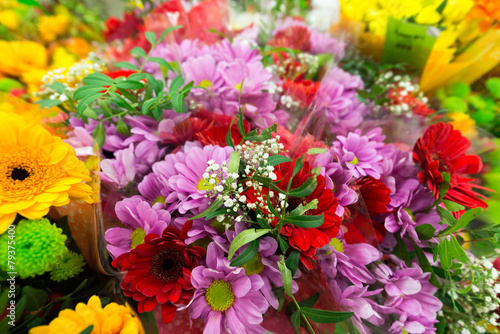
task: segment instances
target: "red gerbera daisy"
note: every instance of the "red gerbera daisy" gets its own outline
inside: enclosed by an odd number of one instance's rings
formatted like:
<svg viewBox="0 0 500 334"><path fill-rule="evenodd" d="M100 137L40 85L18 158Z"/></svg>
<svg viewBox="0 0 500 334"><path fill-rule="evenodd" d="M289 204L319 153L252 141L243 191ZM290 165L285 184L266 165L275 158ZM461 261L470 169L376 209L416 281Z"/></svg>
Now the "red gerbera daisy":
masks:
<svg viewBox="0 0 500 334"><path fill-rule="evenodd" d="M310 209L303 214L308 215L324 215L324 221L322 225L316 228L304 228L289 224L284 225L281 230L281 234L287 236L291 247L301 252L300 258L302 262L308 269L313 269L312 260L316 258L316 250L330 242L331 238L337 236L339 229L340 219L335 213L338 204L337 200L334 196L332 189L325 189L326 180L323 176L317 175L317 185L314 191L306 197L288 197L288 203L287 212L291 212L301 204L304 206L317 198L318 202L316 209ZM277 183L277 187L283 190L286 190L295 165L297 160L292 162L288 162L277 165L274 172L280 182ZM312 176L310 167L308 162L305 162L303 167L292 180L290 189L294 189L299 187ZM275 208L279 207L279 197L277 193L272 190L267 189L263 189L261 193L265 204L269 194L270 200ZM253 189L249 189L246 193L247 201L251 203L259 202L257 197L261 196ZM271 224L275 227L278 222L277 217Z"/></svg>
<svg viewBox="0 0 500 334"><path fill-rule="evenodd" d="M121 255L113 261L112 265L120 271L127 271L121 283L124 295L130 297L139 302L138 309L139 313L152 311L157 304L161 304L164 323L172 321L178 306L188 304L194 293L194 289L191 283L191 271L198 266L198 261L204 256L205 252L203 248L195 246L188 246L183 242L192 223L185 224L181 232L173 227L167 227L160 238L157 234L148 234L145 238L144 243L127 253Z"/></svg>
<svg viewBox="0 0 500 334"><path fill-rule="evenodd" d="M486 197L475 192L472 188L490 190L483 187L469 183L474 180L463 176L466 174L474 174L480 172L482 165L481 159L476 155L468 155L465 153L470 146L470 141L461 135L460 131L454 130L451 124L441 122L429 127L422 137L418 139L414 147L413 155L414 161L418 163L422 170L418 174L419 181L426 184L433 193L435 198L439 200L440 194L440 186L444 181L442 172L449 173L450 179L450 187L443 198L470 208L480 207L485 209L488 205L481 199L487 199Z"/></svg>
<svg viewBox="0 0 500 334"><path fill-rule="evenodd" d="M360 201L347 207L346 212L346 216L343 225L345 230L344 237L345 241L350 244L359 243L368 243L374 245L382 241L386 231L384 225L373 220L376 215L383 214L388 212L387 206L391 201L389 195L391 192L387 186L379 180L374 179L370 177L365 177L357 182Z"/></svg>

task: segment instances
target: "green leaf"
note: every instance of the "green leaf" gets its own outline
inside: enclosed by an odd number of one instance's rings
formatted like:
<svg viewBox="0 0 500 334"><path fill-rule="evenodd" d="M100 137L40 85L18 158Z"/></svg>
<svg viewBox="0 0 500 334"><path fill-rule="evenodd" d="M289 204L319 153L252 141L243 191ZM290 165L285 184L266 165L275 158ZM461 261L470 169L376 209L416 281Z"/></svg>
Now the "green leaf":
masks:
<svg viewBox="0 0 500 334"><path fill-rule="evenodd" d="M131 52L129 53L137 55L140 57L145 58L146 56L146 52L140 47L136 47L129 51Z"/></svg>
<svg viewBox="0 0 500 334"><path fill-rule="evenodd" d="M101 73L95 72L96 73L92 73L83 79L82 82L87 85L99 86L112 85L115 81L110 77L106 75Z"/></svg>
<svg viewBox="0 0 500 334"><path fill-rule="evenodd" d="M448 269L451 267L452 263L452 254L448 240L444 237L441 241L440 246L440 260L441 264L444 269Z"/></svg>
<svg viewBox="0 0 500 334"><path fill-rule="evenodd" d="M259 229L257 230L252 228L243 231L238 234L233 240L229 248L228 255L228 260L231 260L237 250L243 246L256 239L268 233L271 230L263 229Z"/></svg>
<svg viewBox="0 0 500 334"><path fill-rule="evenodd" d="M121 116L118 116L118 121L116 126L117 130L120 134L126 135L130 135L130 128L126 125Z"/></svg>
<svg viewBox="0 0 500 334"><path fill-rule="evenodd" d="M238 173L241 156L240 152L236 151L233 151L230 155L229 161L228 164L228 173Z"/></svg>
<svg viewBox="0 0 500 334"><path fill-rule="evenodd" d="M443 202L445 205L445 206L449 211L454 212L459 211L465 209L465 207L461 205L451 201L447 200L443 200Z"/></svg>
<svg viewBox="0 0 500 334"><path fill-rule="evenodd" d="M326 153L326 149L322 148L310 148L307 152L308 156L309 155L321 154Z"/></svg>
<svg viewBox="0 0 500 334"><path fill-rule="evenodd" d="M42 307L48 299L48 295L44 290L36 289L30 286L24 286L21 291L21 295L26 298L27 305L25 309L29 312L35 311Z"/></svg>
<svg viewBox="0 0 500 334"><path fill-rule="evenodd" d="M149 43L154 47L156 43L156 35L155 33L151 31L148 31L144 34Z"/></svg>
<svg viewBox="0 0 500 334"><path fill-rule="evenodd" d="M182 95L180 94L174 94L172 97L172 104L174 108L174 110L178 113L182 113L187 112L187 106L184 102L184 99Z"/></svg>
<svg viewBox="0 0 500 334"><path fill-rule="evenodd" d="M257 136L250 136L249 137L250 133L245 137L245 140L260 142L265 141L263 140L268 140L272 138L272 133L277 131L277 124L275 124L270 127L265 129Z"/></svg>
<svg viewBox="0 0 500 334"><path fill-rule="evenodd" d="M130 70L139 71L139 68L135 65L129 62L119 62L114 64L114 66L118 68L122 68Z"/></svg>
<svg viewBox="0 0 500 334"><path fill-rule="evenodd" d="M217 216L224 215L233 216L237 216L237 213L227 208L222 208L209 213L205 218L205 220L209 220Z"/></svg>
<svg viewBox="0 0 500 334"><path fill-rule="evenodd" d="M102 148L105 142L105 129L102 123L103 122L99 122L93 132L93 137L97 144L98 144L99 148Z"/></svg>
<svg viewBox="0 0 500 334"><path fill-rule="evenodd" d="M282 276L283 286L284 288L286 293L291 297L293 296L292 287L292 274L291 272L286 265L283 255L280 255L280 261L277 262L280 272Z"/></svg>
<svg viewBox="0 0 500 334"><path fill-rule="evenodd" d="M89 95L97 94L101 91L107 89L101 86L90 86L86 85L88 86L83 86L79 88L75 91L73 95L73 99L76 101L81 99Z"/></svg>
<svg viewBox="0 0 500 334"><path fill-rule="evenodd" d="M475 208L465 212L460 218L454 225L447 228L443 231L438 234L438 236L445 236L457 232L461 229L463 228L471 221L483 212L481 208Z"/></svg>
<svg viewBox="0 0 500 334"><path fill-rule="evenodd" d="M130 89L134 90L144 88L144 84L140 82L131 80L124 80L115 84L116 87L124 89Z"/></svg>
<svg viewBox="0 0 500 334"><path fill-rule="evenodd" d="M298 303L301 307L310 307L312 308L315 304L319 298L319 293L317 293L315 294L309 298L302 301Z"/></svg>
<svg viewBox="0 0 500 334"><path fill-rule="evenodd" d="M92 108L88 107L83 111L82 115L84 116L95 120L98 119L98 115L97 114Z"/></svg>
<svg viewBox="0 0 500 334"><path fill-rule="evenodd" d="M222 205L223 201L222 199L216 199L212 205L204 211L201 213L193 217L189 218L189 220L197 219L205 217L212 212L213 212L218 209Z"/></svg>
<svg viewBox="0 0 500 334"><path fill-rule="evenodd" d="M297 269L299 264L300 254L301 253L296 250L293 250L288 256L286 263L287 267L289 268L292 273L292 276L295 275Z"/></svg>
<svg viewBox="0 0 500 334"><path fill-rule="evenodd" d="M421 224L423 225L418 225L415 229L419 237L419 239L426 240L428 240L434 236L436 229L430 224Z"/></svg>
<svg viewBox="0 0 500 334"><path fill-rule="evenodd" d="M158 37L157 43L161 43L163 40L171 31L183 28L183 26L179 25L174 26L170 27L163 32L159 38Z"/></svg>
<svg viewBox="0 0 500 334"><path fill-rule="evenodd" d="M306 316L310 320L314 322L323 324L330 323L335 323L347 320L347 319L351 318L354 313L352 312L338 312L318 309L314 309L309 307L301 307L300 312Z"/></svg>
<svg viewBox="0 0 500 334"><path fill-rule="evenodd" d="M243 114L241 108L239 108L239 112L237 116L238 118L237 123L238 129L243 139L246 135L243 120Z"/></svg>
<svg viewBox="0 0 500 334"><path fill-rule="evenodd" d="M226 134L225 140L227 145L231 147L234 147L234 143L232 138L231 129L232 131L232 126L234 122L235 119L233 118L231 121L228 132Z"/></svg>
<svg viewBox="0 0 500 334"><path fill-rule="evenodd" d="M299 216L286 216L283 220L287 223L300 227L307 228L315 228L321 226L324 222L324 214L320 214L322 215L312 216L307 215Z"/></svg>
<svg viewBox="0 0 500 334"><path fill-rule="evenodd" d="M450 187L450 176L448 173L444 172L442 172L442 174L444 181L440 186L440 193L439 191L440 198L438 198L442 201Z"/></svg>
<svg viewBox="0 0 500 334"><path fill-rule="evenodd" d="M81 100L77 106L77 112L79 115L83 115L83 113L89 106L92 102L96 101L96 100L106 94L102 93L98 93L94 95L88 95L81 99Z"/></svg>
<svg viewBox="0 0 500 334"><path fill-rule="evenodd" d="M317 181L315 176L312 176L303 183L300 187L293 189L288 192L288 195L294 197L299 197L299 198L308 196L309 195L315 190L317 185Z"/></svg>
<svg viewBox="0 0 500 334"><path fill-rule="evenodd" d="M282 163L288 162L292 162L293 160L287 157L279 155L274 155L272 156L271 156L267 159L268 163L266 163L270 166L275 166Z"/></svg>
<svg viewBox="0 0 500 334"><path fill-rule="evenodd" d="M258 251L259 245L259 244L258 240L254 240L250 242L249 242L247 246L236 258L231 261L230 265L233 266L241 266L245 264L254 258Z"/></svg>
<svg viewBox="0 0 500 334"><path fill-rule="evenodd" d="M455 224L457 220L456 220L450 212L445 209L441 207L437 206L436 209L437 212L441 218L442 223L443 223L450 226Z"/></svg>
<svg viewBox="0 0 500 334"><path fill-rule="evenodd" d="M303 168L304 164L301 159L297 159L293 169L292 175L290 179L290 184L292 181L292 180L298 173Z"/></svg>
<svg viewBox="0 0 500 334"><path fill-rule="evenodd" d="M449 249L453 257L457 260L463 263L468 263L469 259L467 255L454 236L451 236Z"/></svg>
<svg viewBox="0 0 500 334"><path fill-rule="evenodd" d="M300 334L300 331L297 329L300 327L301 321L301 316L298 310L291 315L291 320L292 324L294 327L297 333Z"/></svg>
<svg viewBox="0 0 500 334"><path fill-rule="evenodd" d="M172 81L170 85L169 90L170 92L174 92L178 90L178 89L182 87L185 82L185 81L182 76L176 76Z"/></svg>
<svg viewBox="0 0 500 334"><path fill-rule="evenodd" d="M91 334L93 330L94 326L95 325L91 325L87 327L87 328L80 332L80 334Z"/></svg>
<svg viewBox="0 0 500 334"><path fill-rule="evenodd" d="M282 253L286 253L289 247L288 243L280 236L278 236L278 243L282 252Z"/></svg>
<svg viewBox="0 0 500 334"><path fill-rule="evenodd" d="M109 92L110 96L111 95L113 102L117 104L120 107L130 111L133 113L137 112L136 111L134 107L120 95L116 93L112 92Z"/></svg>
<svg viewBox="0 0 500 334"><path fill-rule="evenodd" d="M157 57L150 57L148 60L148 62L153 62L159 64L159 65L164 67L170 71L173 72L175 72L174 68L168 63L165 59Z"/></svg>
<svg viewBox="0 0 500 334"><path fill-rule="evenodd" d="M290 216L298 216L302 215L309 210L312 210L317 209L317 206L319 202L318 199L315 199L313 200L305 205L305 207L303 204L299 204L295 209L290 212Z"/></svg>
<svg viewBox="0 0 500 334"><path fill-rule="evenodd" d="M263 186L267 188L271 189L279 193L285 193L273 183L272 179L256 175L252 177L254 178L253 179L258 182Z"/></svg>

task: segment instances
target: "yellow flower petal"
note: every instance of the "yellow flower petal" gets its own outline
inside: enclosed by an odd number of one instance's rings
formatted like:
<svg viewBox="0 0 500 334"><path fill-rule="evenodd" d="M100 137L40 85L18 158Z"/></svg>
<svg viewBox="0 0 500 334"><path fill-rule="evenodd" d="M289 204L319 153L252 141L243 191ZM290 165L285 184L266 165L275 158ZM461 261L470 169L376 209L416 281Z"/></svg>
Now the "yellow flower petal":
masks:
<svg viewBox="0 0 500 334"><path fill-rule="evenodd" d="M0 214L0 234L4 233L8 228L14 221L16 217L16 213L11 213L13 214Z"/></svg>

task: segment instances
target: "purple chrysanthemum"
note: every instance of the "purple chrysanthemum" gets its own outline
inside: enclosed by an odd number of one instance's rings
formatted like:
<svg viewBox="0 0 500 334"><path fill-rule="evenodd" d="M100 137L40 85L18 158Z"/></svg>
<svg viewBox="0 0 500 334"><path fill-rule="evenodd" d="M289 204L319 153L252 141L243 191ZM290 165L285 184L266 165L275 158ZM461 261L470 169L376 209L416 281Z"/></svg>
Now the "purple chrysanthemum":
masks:
<svg viewBox="0 0 500 334"><path fill-rule="evenodd" d="M338 136L338 140L333 143L332 150L342 167L352 172L354 177L358 178L364 176L370 176L376 179L380 179L382 168L383 155L379 153L379 149L385 144L376 136L374 134L382 131L379 129L375 129L364 135L361 135L361 131L357 130L348 134L347 137L342 136Z"/></svg>
<svg viewBox="0 0 500 334"><path fill-rule="evenodd" d="M229 262L220 248L215 243L211 243L207 250L206 267L200 266L192 270L191 279L193 285L196 290L191 304L189 308L191 319L202 318L205 323L204 334L219 334L228 331L232 333L264 333L264 329L260 325L263 319L262 314L268 310L268 302L260 291L265 283L259 275L246 276L244 268L229 267Z"/></svg>
<svg viewBox="0 0 500 334"><path fill-rule="evenodd" d="M375 282L375 278L372 273L368 270L367 265L381 259L382 254L374 247L368 244L361 243L357 244L347 244L335 238L332 241L334 246L329 245L321 250L321 265L326 276L330 278L345 279L349 280L355 285L362 288L364 284L371 284Z"/></svg>
<svg viewBox="0 0 500 334"><path fill-rule="evenodd" d="M206 180L202 177L208 166L208 161L213 160L215 164L222 165L223 161L228 161L230 155L233 150L231 147L222 147L209 145L202 148L197 147L193 147L186 151L168 155L165 160L157 163L153 166L153 170L159 177L162 182L169 186L162 194L165 198L165 204L170 203L174 204L174 208L183 214L189 211L196 214L204 210L207 206L210 199L205 197L206 191L214 188L210 185L206 185Z"/></svg>
<svg viewBox="0 0 500 334"><path fill-rule="evenodd" d="M144 237L150 233L161 235L164 229L170 224L171 218L170 213L161 209L161 206L151 206L139 196L136 196L122 200L115 205L115 213L125 227L114 227L107 230L105 234L105 238L108 244L106 248L114 259L124 253L128 252L139 244L144 243Z"/></svg>
<svg viewBox="0 0 500 334"><path fill-rule="evenodd" d="M368 291L368 286L361 287L353 285L342 289L336 280L332 280L330 283L334 298L342 306L347 310L355 313L351 319L356 329L362 334L370 334L371 332L365 325L362 320L362 319L374 325L379 326L384 323L384 318L380 315L380 311L384 309L384 307L376 303L371 297L380 293L384 289L379 289L372 291Z"/></svg>
<svg viewBox="0 0 500 334"><path fill-rule="evenodd" d="M393 312L401 316L400 320L393 324L391 328L394 332L402 325L409 324L416 330L410 333L433 333L433 331L426 330L426 328L433 328L435 323L437 323L437 313L443 306L440 300L434 295L438 289L429 282L431 273L425 272L415 263L409 269L402 260L398 269L394 271L385 264L379 264L374 270L374 274L378 281L385 285L384 289L388 296L384 306L391 308Z"/></svg>
<svg viewBox="0 0 500 334"><path fill-rule="evenodd" d="M432 224L435 228L440 229L438 222L442 221L436 211L425 212L435 202L431 192L427 189L416 179L408 179L399 185L397 201L399 205L394 213L386 217L385 222L386 230L392 233L399 233L401 237L407 235L415 241L420 242L415 228L419 225L424 224ZM394 199L391 202L393 205Z"/></svg>

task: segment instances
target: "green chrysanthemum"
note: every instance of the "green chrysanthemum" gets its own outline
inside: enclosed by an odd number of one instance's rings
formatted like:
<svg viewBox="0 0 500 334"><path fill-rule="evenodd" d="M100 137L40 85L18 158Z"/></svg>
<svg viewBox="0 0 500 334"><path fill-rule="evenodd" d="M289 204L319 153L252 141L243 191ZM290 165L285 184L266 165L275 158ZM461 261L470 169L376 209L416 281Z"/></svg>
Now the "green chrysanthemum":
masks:
<svg viewBox="0 0 500 334"><path fill-rule="evenodd" d="M84 259L82 255L71 251L67 251L63 256L63 258L52 268L51 275L51 279L58 282L71 278L77 275L82 272L85 265Z"/></svg>
<svg viewBox="0 0 500 334"><path fill-rule="evenodd" d="M19 276L23 279L43 274L51 269L62 257L67 250L65 245L66 237L56 225L50 223L48 219L43 218L39 220L21 220L15 229L15 234L3 234L0 238L0 267L3 271L12 272L17 272ZM9 241L16 241L9 250ZM9 255L16 257L9 260ZM15 250L15 254L7 252Z"/></svg>

